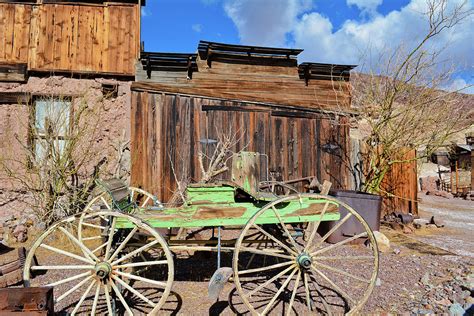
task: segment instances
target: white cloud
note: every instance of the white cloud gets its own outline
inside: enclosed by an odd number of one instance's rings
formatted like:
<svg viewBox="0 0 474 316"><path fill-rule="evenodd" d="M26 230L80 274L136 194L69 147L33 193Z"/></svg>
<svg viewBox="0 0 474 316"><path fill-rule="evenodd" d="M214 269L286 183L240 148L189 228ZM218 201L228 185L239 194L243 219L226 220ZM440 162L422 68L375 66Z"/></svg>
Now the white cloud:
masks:
<svg viewBox="0 0 474 316"><path fill-rule="evenodd" d="M286 44L286 37L288 33L298 21L298 16L302 13L312 8L312 2L309 0L239 0L231 1L229 0L224 3L224 8L227 15L232 19L238 30L241 43L245 44L256 45L281 46Z"/></svg>
<svg viewBox="0 0 474 316"><path fill-rule="evenodd" d="M347 5L351 6L354 5L361 11L370 15L375 14L377 8L381 3L382 5L383 0L346 0Z"/></svg>
<svg viewBox="0 0 474 316"><path fill-rule="evenodd" d="M237 27L242 44L285 46L301 48L305 50L299 57L300 62L305 61L350 64L360 64L363 56L369 67L377 63L377 58L380 53L402 45L408 49L417 43L428 28L427 18L423 14L427 9L425 0L413 0L399 10L392 11L385 15L379 14L372 15L369 19L346 20L337 30L330 19L311 7L311 3L300 0L237 0L224 3L225 11ZM473 17L464 20L462 24L452 29L446 29L431 43L431 48L438 49L444 48L443 58L454 61L455 67L464 68L474 64L474 32L474 21ZM382 0L346 0L347 4L355 5L362 10L375 10ZM450 0L447 5L451 8L464 0ZM474 1L470 0L467 5L472 9Z"/></svg>
<svg viewBox="0 0 474 316"><path fill-rule="evenodd" d="M146 7L141 7L141 16L143 17L147 17L152 15L151 11L145 8Z"/></svg>
<svg viewBox="0 0 474 316"><path fill-rule="evenodd" d="M202 24L193 24L192 26L192 30L197 33L201 33L203 29L203 28Z"/></svg>
<svg viewBox="0 0 474 316"><path fill-rule="evenodd" d="M469 83L465 80L461 78L457 78L447 87L445 88L449 91L458 91L462 93L470 94L474 94L474 84L473 82Z"/></svg>

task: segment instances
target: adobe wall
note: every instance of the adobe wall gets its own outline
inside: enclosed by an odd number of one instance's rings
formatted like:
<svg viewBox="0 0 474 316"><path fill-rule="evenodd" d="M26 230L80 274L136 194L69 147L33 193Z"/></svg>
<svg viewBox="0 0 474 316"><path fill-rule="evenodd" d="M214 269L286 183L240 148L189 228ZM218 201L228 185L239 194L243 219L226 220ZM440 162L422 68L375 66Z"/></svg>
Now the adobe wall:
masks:
<svg viewBox="0 0 474 316"><path fill-rule="evenodd" d="M107 79L76 79L57 76L52 76L46 78L30 77L27 83L22 84L14 83L0 83L0 93L5 92L27 92L33 94L64 96L76 96L74 109L79 102L86 102L90 106L96 108L100 107L96 137L92 140L95 154L88 158L88 167L89 172L102 158L107 157L108 163L105 167L106 173L111 174L115 171L118 154L117 148L119 143L123 144L130 140L130 82L124 82ZM19 140L24 143L27 137L29 117L29 104L0 104L0 157L14 157L20 161L25 158ZM26 197L27 192L21 192L20 187L4 172L0 171L0 218L17 214L25 211L25 206L22 202ZM102 90L102 83L112 84L118 84L118 93L116 98L104 98ZM125 150L120 168L125 175L129 170L129 150ZM23 166L17 165L10 161L10 167L21 174Z"/></svg>

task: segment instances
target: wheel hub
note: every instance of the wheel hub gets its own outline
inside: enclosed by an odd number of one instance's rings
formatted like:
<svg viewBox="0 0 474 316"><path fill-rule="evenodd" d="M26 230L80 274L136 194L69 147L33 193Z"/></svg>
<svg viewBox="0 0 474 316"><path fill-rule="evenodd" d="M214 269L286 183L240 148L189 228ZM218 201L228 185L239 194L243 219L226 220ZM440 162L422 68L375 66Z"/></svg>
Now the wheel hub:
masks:
<svg viewBox="0 0 474 316"><path fill-rule="evenodd" d="M108 278L112 270L112 269L111 265L107 262L101 262L97 264L96 264L95 268L94 268L96 276L101 280L104 280Z"/></svg>
<svg viewBox="0 0 474 316"><path fill-rule="evenodd" d="M310 268L312 264L312 260L310 255L306 253L301 253L297 258L297 263L299 264L300 268L307 269L309 269Z"/></svg>

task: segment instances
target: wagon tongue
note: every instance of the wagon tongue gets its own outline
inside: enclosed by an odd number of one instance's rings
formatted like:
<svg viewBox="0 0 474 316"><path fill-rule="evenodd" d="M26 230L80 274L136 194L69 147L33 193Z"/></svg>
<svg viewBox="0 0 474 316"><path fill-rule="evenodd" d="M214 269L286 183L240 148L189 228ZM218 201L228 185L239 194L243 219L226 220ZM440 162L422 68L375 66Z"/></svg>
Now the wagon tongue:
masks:
<svg viewBox="0 0 474 316"><path fill-rule="evenodd" d="M215 271L211 279L210 280L208 288L208 294L209 298L213 300L217 300L218 299L220 294L223 289L224 285L229 279L232 275L233 273L232 268L228 267L221 267Z"/></svg>

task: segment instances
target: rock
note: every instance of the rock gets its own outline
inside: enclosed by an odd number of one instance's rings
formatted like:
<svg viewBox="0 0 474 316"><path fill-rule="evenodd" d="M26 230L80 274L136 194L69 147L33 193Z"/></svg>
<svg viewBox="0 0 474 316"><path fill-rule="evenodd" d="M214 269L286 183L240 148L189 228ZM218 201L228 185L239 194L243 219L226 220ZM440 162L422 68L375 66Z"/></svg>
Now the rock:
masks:
<svg viewBox="0 0 474 316"><path fill-rule="evenodd" d="M403 228L403 233L406 234L411 234L413 233L413 229L409 226L408 225L404 225Z"/></svg>
<svg viewBox="0 0 474 316"><path fill-rule="evenodd" d="M390 251L390 240L382 233L378 231L375 231L373 232L376 240L379 251L385 253L389 251Z"/></svg>
<svg viewBox="0 0 474 316"><path fill-rule="evenodd" d="M400 254L401 250L399 248L395 248L393 251L395 255L396 253L396 255Z"/></svg>
<svg viewBox="0 0 474 316"><path fill-rule="evenodd" d="M14 231L13 229L12 235L16 238L17 242L25 242L27 239L27 227L24 225L20 224L16 226L15 225Z"/></svg>
<svg viewBox="0 0 474 316"><path fill-rule="evenodd" d="M402 231L403 229L403 225L401 223L397 222L390 222L390 227L395 230Z"/></svg>
<svg viewBox="0 0 474 316"><path fill-rule="evenodd" d="M453 303L449 308L449 315L454 316L463 316L464 314L464 310L462 306L458 303Z"/></svg>
<svg viewBox="0 0 474 316"><path fill-rule="evenodd" d="M435 176L426 176L428 177L424 177L420 178L420 186L422 191L436 191L438 190L438 186L437 184L439 180L439 178Z"/></svg>
<svg viewBox="0 0 474 316"><path fill-rule="evenodd" d="M448 192L444 191L433 190L435 191L429 191L425 194L430 195L438 196L449 199L453 199L454 198L453 194L452 194Z"/></svg>
<svg viewBox="0 0 474 316"><path fill-rule="evenodd" d="M420 224L418 225L423 226L429 224L430 221L426 219L418 218L419 219L414 219L413 222L414 226L416 224Z"/></svg>
<svg viewBox="0 0 474 316"><path fill-rule="evenodd" d="M375 285L377 286L381 286L382 283L379 277L378 279L377 277Z"/></svg>
<svg viewBox="0 0 474 316"><path fill-rule="evenodd" d="M429 277L429 275L430 277L429 272L426 272L420 280L421 283L426 286L431 285L430 282Z"/></svg>

